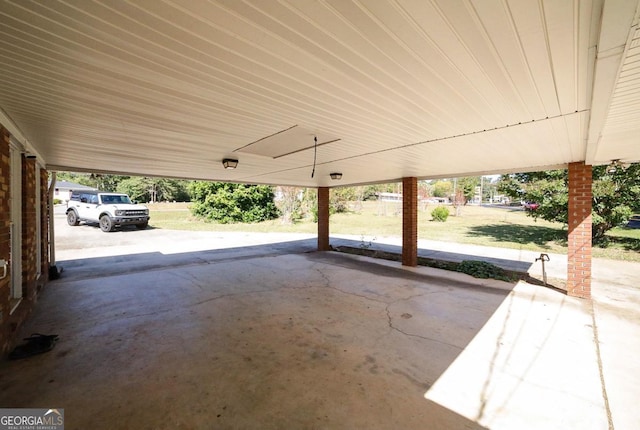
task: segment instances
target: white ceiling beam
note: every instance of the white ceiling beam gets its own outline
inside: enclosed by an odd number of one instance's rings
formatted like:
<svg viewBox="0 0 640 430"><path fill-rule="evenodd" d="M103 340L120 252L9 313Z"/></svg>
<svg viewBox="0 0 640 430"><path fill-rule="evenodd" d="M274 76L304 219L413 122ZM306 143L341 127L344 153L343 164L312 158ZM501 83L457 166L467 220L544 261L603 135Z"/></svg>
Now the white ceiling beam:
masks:
<svg viewBox="0 0 640 430"><path fill-rule="evenodd" d="M603 5L599 39L597 47L593 88L585 158L586 164L602 164L606 160L597 160L596 156L612 98L620 73L621 67L633 35L638 26L640 0L607 0Z"/></svg>

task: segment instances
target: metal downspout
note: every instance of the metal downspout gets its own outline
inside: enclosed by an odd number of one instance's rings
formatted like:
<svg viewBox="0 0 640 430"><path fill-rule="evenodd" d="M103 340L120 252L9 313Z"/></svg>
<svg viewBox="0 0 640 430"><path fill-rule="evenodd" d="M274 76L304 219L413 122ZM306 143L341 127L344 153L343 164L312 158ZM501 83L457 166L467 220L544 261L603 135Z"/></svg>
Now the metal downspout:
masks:
<svg viewBox="0 0 640 430"><path fill-rule="evenodd" d="M59 273L56 266L55 247L54 209L53 198L57 176L57 172L53 171L51 175L51 181L48 192L49 220L49 257L50 261L49 264L49 279L55 279L59 278Z"/></svg>

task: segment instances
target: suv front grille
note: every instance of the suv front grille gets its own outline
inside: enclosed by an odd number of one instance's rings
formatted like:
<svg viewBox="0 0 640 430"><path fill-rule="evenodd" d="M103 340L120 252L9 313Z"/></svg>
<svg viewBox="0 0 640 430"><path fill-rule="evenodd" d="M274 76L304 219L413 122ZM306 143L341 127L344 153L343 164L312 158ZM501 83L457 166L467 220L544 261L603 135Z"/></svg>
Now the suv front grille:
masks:
<svg viewBox="0 0 640 430"><path fill-rule="evenodd" d="M125 211L124 212L124 216L143 216L147 215L146 211L144 210L127 210Z"/></svg>

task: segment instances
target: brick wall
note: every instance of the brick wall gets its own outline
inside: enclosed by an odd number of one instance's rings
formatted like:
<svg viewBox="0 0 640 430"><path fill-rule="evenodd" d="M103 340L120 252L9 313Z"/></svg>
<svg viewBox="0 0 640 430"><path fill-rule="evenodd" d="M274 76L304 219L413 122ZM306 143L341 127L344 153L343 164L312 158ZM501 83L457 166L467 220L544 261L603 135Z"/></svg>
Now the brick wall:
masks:
<svg viewBox="0 0 640 430"><path fill-rule="evenodd" d="M10 161L9 132L0 125L0 259L4 259L8 263L10 259ZM7 276L0 280L0 351L6 351L8 347L10 337L9 322L9 318L10 306L9 302L11 279L11 274L9 269Z"/></svg>
<svg viewBox="0 0 640 430"><path fill-rule="evenodd" d="M402 250L402 264L406 266L417 266L417 227L418 223L417 218L417 206L418 202L417 197L417 178L413 177L403 178L403 224L402 239L403 243Z"/></svg>
<svg viewBox="0 0 640 430"><path fill-rule="evenodd" d="M581 163L569 163L568 239L568 258L567 289L568 295L586 298L591 298L591 258L592 236L592 219L591 215L592 205L592 166Z"/></svg>
<svg viewBox="0 0 640 430"><path fill-rule="evenodd" d="M49 225L49 218L48 177L48 172L44 169L40 169L41 206L40 211L41 217L40 221L41 245L41 278L38 284L39 287L43 286L48 280L49 266L49 235L48 231Z"/></svg>
<svg viewBox="0 0 640 430"><path fill-rule="evenodd" d="M39 180L36 182L36 160L25 158L23 154L22 161L22 280L23 290L22 295L23 299L34 300L37 291L36 287L37 263L37 237L36 214L36 183L39 186Z"/></svg>
<svg viewBox="0 0 640 430"><path fill-rule="evenodd" d="M318 251L325 251L330 249L329 236L329 188L325 187L319 187L317 192L318 218Z"/></svg>
<svg viewBox="0 0 640 430"><path fill-rule="evenodd" d="M8 276L0 280L0 354L8 352L14 343L16 332L31 312L36 302L38 290L48 281L48 221L47 188L48 176L46 170L42 169L36 178L36 160L22 156L21 170L22 206L14 209L22 210L22 231L20 232L22 241L22 300L12 304L17 306L11 314L11 285L12 273L8 269ZM0 125L0 258L10 262L11 242L11 184L10 135L8 131ZM42 246L41 255L42 259L41 276L37 280L37 230L40 222ZM41 219L36 220L36 189L41 188Z"/></svg>

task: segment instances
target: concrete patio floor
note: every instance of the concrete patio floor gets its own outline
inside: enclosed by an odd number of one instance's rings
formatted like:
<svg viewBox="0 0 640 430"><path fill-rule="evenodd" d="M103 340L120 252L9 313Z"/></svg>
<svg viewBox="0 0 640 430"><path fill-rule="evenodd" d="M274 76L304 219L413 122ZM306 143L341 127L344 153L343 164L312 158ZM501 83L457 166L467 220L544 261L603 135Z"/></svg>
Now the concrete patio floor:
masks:
<svg viewBox="0 0 640 430"><path fill-rule="evenodd" d="M61 335L54 351L23 360L0 363L0 404L4 407L64 407L67 429L253 429L334 429L338 428L415 429L638 429L638 341L640 332L637 288L609 294L602 283L595 286L603 300L587 301L568 297L556 291L524 283L508 284L425 267L409 269L393 263L332 252L312 252L316 241L305 237L156 231L103 233L89 227L73 231L103 240L103 247L61 250L63 277L48 284L31 319L22 330L23 336L35 332ZM129 233L150 239L144 251Z"/></svg>

